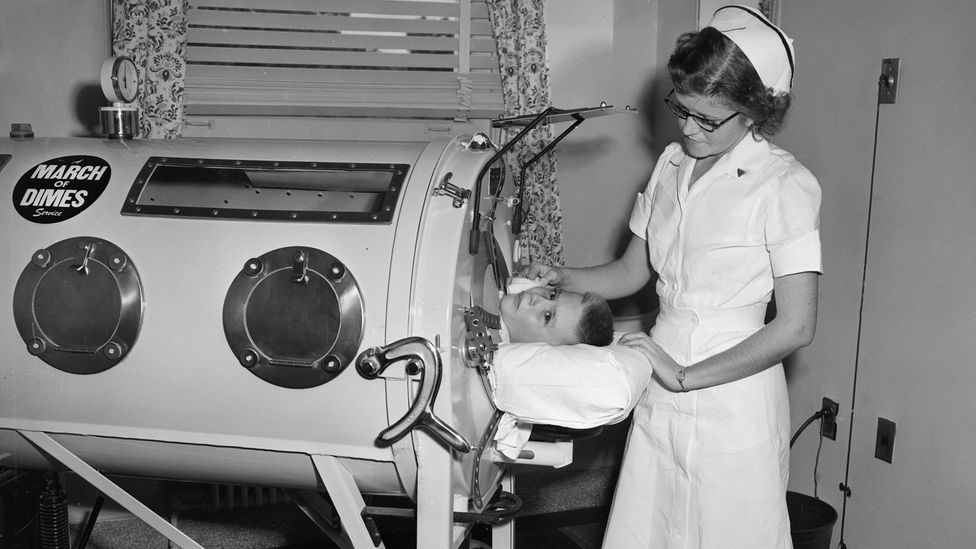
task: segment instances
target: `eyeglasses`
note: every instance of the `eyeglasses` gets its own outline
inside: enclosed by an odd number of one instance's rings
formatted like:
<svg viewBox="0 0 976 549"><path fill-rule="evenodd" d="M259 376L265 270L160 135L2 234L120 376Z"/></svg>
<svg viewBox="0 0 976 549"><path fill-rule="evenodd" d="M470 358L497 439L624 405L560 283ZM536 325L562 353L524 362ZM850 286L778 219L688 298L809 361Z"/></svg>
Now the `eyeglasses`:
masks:
<svg viewBox="0 0 976 549"><path fill-rule="evenodd" d="M664 101L674 115L683 120L690 118L702 129L707 132L713 132L740 114L738 111L723 120L717 122L712 120L695 115L691 113L680 105L670 100L675 91L672 89L664 99Z"/></svg>

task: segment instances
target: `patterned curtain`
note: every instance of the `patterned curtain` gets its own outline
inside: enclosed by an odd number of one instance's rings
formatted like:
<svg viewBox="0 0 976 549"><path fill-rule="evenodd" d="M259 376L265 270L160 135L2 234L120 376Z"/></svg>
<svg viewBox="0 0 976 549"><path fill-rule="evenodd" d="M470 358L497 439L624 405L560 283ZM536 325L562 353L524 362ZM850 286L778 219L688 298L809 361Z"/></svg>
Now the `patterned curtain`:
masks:
<svg viewBox="0 0 976 549"><path fill-rule="evenodd" d="M488 0L489 13L497 44L506 117L539 113L551 106L549 72L546 54L546 38L543 14L543 0ZM527 246L531 260L560 266L564 262L561 229L562 216L555 176L555 156L551 150L530 167L526 174L526 182L516 181L516 185L526 185L524 196L529 205L525 215L521 238ZM550 125L539 125L506 156L507 171L517 177L523 164L544 148L554 138ZM518 128L508 130L511 138L517 132Z"/></svg>
<svg viewBox="0 0 976 549"><path fill-rule="evenodd" d="M152 138L172 138L181 136L183 124L183 99L186 58L188 0L112 0L113 32L113 55L130 57L136 64L142 84L135 103L140 109L140 136Z"/></svg>

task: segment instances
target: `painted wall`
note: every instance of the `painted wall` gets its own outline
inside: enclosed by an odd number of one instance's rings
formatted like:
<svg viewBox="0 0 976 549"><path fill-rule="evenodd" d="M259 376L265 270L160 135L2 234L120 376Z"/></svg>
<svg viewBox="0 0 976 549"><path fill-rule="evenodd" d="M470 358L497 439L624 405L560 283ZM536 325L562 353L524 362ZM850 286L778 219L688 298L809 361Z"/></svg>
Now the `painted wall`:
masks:
<svg viewBox="0 0 976 549"><path fill-rule="evenodd" d="M852 426L849 483L853 496L848 500L844 538L850 547L969 547L976 536L976 525L970 515L976 481L976 440L970 435L976 410L976 371L971 365L976 349L976 296L973 279L976 272L976 186L972 183L976 167L976 110L972 90L976 80L976 45L968 26L976 17L976 4L968 0L912 1L785 0L782 7L782 25L797 41L796 109L779 142L795 153L820 179L824 192L822 226L826 275L822 276L820 320L816 342L797 356L789 374L795 425L819 407L822 395L841 402L838 441L824 441L820 457L819 493L841 511L839 484L845 481L847 437ZM812 494L817 441L814 428L794 446L792 486ZM882 58L900 58L902 67L897 102L876 107ZM892 464L874 458L878 417L894 421L897 426ZM862 274L865 278L862 315L859 322ZM875 115L878 119L877 151L874 155Z"/></svg>
<svg viewBox="0 0 976 549"><path fill-rule="evenodd" d="M645 112L621 114L588 119L571 132L556 148L557 170L564 219L563 236L566 265L577 266L600 264L613 259L623 250L629 237L627 219L638 191L643 189L654 163ZM602 102L621 110L628 106L639 109L648 79L653 73L657 55L657 0L638 2L619 0L564 0L548 4L545 12L553 106L565 109L600 106ZM654 306L645 299L615 303L618 314L637 314ZM569 127L569 122L553 127L556 134Z"/></svg>
<svg viewBox="0 0 976 549"><path fill-rule="evenodd" d="M0 131L6 136L11 123L29 122L38 137L87 136L97 131L98 119L97 107L107 104L100 88L99 79L101 63L110 56L108 3L104 0L3 0L0 4L0 117Z"/></svg>

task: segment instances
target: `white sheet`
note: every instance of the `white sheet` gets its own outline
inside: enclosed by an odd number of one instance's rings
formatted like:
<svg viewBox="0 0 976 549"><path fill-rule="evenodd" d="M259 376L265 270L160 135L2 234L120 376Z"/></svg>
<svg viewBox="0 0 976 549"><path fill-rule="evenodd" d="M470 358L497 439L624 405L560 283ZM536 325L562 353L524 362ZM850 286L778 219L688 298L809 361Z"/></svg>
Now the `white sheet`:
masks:
<svg viewBox="0 0 976 549"><path fill-rule="evenodd" d="M504 412L495 437L497 451L514 460L528 438L532 424L545 424L577 429L584 429L620 422L628 416L648 384L653 369L644 356L633 349L616 345L601 347L586 345L554 346L543 343L503 343L495 353L494 363L488 374L497 407Z"/></svg>

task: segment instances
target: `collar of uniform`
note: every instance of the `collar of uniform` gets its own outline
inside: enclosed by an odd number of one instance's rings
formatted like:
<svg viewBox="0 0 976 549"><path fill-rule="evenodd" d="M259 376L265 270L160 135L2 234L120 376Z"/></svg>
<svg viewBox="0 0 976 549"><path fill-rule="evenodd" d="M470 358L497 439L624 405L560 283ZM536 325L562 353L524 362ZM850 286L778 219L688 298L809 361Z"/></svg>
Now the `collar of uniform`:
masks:
<svg viewBox="0 0 976 549"><path fill-rule="evenodd" d="M730 151L719 159L713 170L719 170L735 179L746 177L759 171L768 156L770 145L766 139L756 139L751 133L747 133ZM673 154L668 158L668 162L674 166L679 167L691 158L684 151L683 147L679 145Z"/></svg>
<svg viewBox="0 0 976 549"><path fill-rule="evenodd" d="M728 175L736 179L741 179L757 173L761 170L765 161L768 157L770 149L770 143L765 138L757 139L750 132L733 147L731 151L720 159L716 168L721 170Z"/></svg>
<svg viewBox="0 0 976 549"><path fill-rule="evenodd" d="M676 167L680 167L689 157L685 154L684 149L679 143L676 142L668 147L674 147L673 151L668 157L668 162Z"/></svg>

